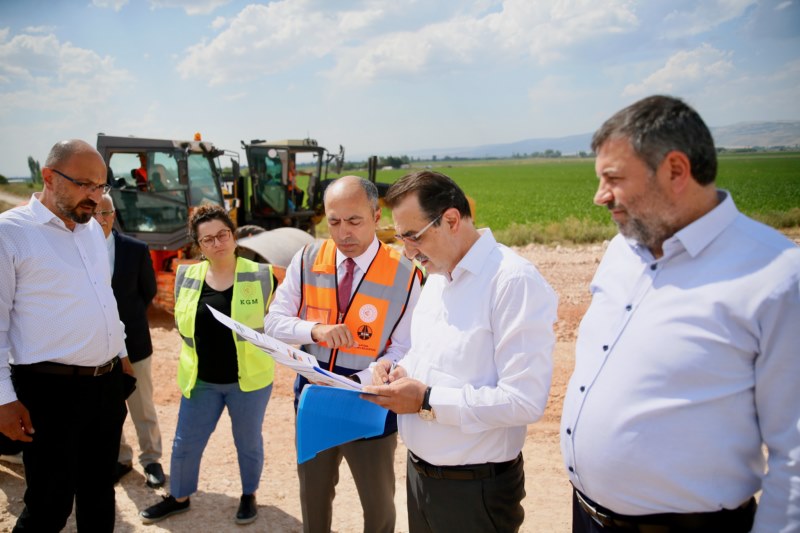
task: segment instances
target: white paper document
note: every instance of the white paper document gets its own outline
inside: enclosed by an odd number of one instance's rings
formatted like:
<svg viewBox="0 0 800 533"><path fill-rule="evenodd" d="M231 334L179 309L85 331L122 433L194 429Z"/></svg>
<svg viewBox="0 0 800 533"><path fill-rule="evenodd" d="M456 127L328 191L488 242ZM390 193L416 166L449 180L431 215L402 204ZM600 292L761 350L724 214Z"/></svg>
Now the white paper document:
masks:
<svg viewBox="0 0 800 533"><path fill-rule="evenodd" d="M345 377L331 372L320 367L314 356L270 336L252 329L247 326L208 306L214 317L225 326L231 329L244 339L260 349L267 355L272 357L276 362L288 367L312 382L335 387L360 391L363 388L361 384Z"/></svg>

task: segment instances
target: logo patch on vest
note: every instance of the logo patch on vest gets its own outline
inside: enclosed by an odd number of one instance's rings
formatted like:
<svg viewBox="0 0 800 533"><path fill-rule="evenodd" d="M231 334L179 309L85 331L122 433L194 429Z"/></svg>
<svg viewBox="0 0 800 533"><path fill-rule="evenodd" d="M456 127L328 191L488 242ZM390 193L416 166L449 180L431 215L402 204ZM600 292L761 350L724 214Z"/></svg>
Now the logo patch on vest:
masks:
<svg viewBox="0 0 800 533"><path fill-rule="evenodd" d="M369 340L373 334L372 330L369 326L365 325L358 326L357 333L359 340Z"/></svg>
<svg viewBox="0 0 800 533"><path fill-rule="evenodd" d="M243 296L248 299L251 299L254 295L255 297L255 287L249 284L246 284L241 287L241 291Z"/></svg>
<svg viewBox="0 0 800 533"><path fill-rule="evenodd" d="M359 310L359 317L363 322L368 323L372 323L377 319L378 315L378 310L374 305L370 304L364 304Z"/></svg>

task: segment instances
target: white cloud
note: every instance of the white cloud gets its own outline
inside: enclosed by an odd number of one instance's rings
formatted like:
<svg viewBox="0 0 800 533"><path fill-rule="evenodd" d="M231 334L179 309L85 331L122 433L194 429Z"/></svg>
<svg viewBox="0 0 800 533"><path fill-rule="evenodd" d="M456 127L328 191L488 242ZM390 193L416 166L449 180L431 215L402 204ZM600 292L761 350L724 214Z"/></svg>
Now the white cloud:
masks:
<svg viewBox="0 0 800 533"><path fill-rule="evenodd" d="M224 17L218 16L212 21L211 25L212 29L217 30L219 30L223 28L227 23L227 19Z"/></svg>
<svg viewBox="0 0 800 533"><path fill-rule="evenodd" d="M92 0L92 5L99 8L110 8L117 12L121 10L121 8L127 4L129 0Z"/></svg>
<svg viewBox="0 0 800 533"><path fill-rule="evenodd" d="M227 4L231 0L149 0L151 8L179 8L184 10L186 14L191 16L196 15L206 15L211 13L218 8Z"/></svg>
<svg viewBox="0 0 800 533"><path fill-rule="evenodd" d="M0 44L0 78L4 83L0 100L0 116L12 110L58 111L72 116L88 109L100 102L108 100L118 88L133 79L127 71L115 67L113 58L100 56L94 51L77 47L68 42L62 43L53 34L41 35L19 34Z"/></svg>
<svg viewBox="0 0 800 533"><path fill-rule="evenodd" d="M694 87L703 86L713 81L717 82L726 78L734 69L731 52L722 52L708 44L703 44L696 49L680 51L671 56L666 62L664 66L648 76L641 83L633 83L626 86L623 91L623 96L638 96L655 93L674 93L690 92Z"/></svg>
<svg viewBox="0 0 800 533"><path fill-rule="evenodd" d="M693 0L686 5L685 9L677 8L664 17L662 23L665 27L664 35L670 38L685 36L697 35L705 32L742 15L746 9L758 3L757 0L727 0L699 1Z"/></svg>
<svg viewBox="0 0 800 533"><path fill-rule="evenodd" d="M247 5L214 39L193 45L177 68L183 77L205 77L213 85L281 72L305 61L324 58L336 65L326 73L333 80L367 81L388 77L415 75L502 61L507 57L543 63L554 60L576 45L605 35L631 31L639 23L627 0L615 0L599 5L588 0L565 2L557 0L508 0L497 2L422 4L415 0L397 0L391 3L366 0L349 2L347 9L329 7L327 3L310 0L281 0L264 5ZM215 21L214 28L219 29L224 23Z"/></svg>

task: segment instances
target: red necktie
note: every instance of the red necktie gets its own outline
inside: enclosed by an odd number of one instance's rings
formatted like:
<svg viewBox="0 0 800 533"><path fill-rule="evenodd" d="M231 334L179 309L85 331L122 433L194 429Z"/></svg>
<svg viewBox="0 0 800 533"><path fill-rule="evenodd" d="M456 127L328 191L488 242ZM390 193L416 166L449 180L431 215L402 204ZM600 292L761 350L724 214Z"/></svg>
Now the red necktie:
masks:
<svg viewBox="0 0 800 533"><path fill-rule="evenodd" d="M338 287L338 306L340 315L343 315L347 308L350 298L352 288L355 263L352 258L347 258L345 262L345 273L339 282Z"/></svg>

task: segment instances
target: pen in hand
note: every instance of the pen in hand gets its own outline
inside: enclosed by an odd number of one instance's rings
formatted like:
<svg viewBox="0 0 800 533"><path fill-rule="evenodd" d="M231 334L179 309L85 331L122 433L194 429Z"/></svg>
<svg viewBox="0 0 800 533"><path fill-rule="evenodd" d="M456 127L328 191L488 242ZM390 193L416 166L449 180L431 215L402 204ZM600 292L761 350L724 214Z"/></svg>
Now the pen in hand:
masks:
<svg viewBox="0 0 800 533"><path fill-rule="evenodd" d="M390 368L387 373L387 377L384 382L384 384L389 384L389 374L396 368L397 364L396 362L392 362Z"/></svg>

